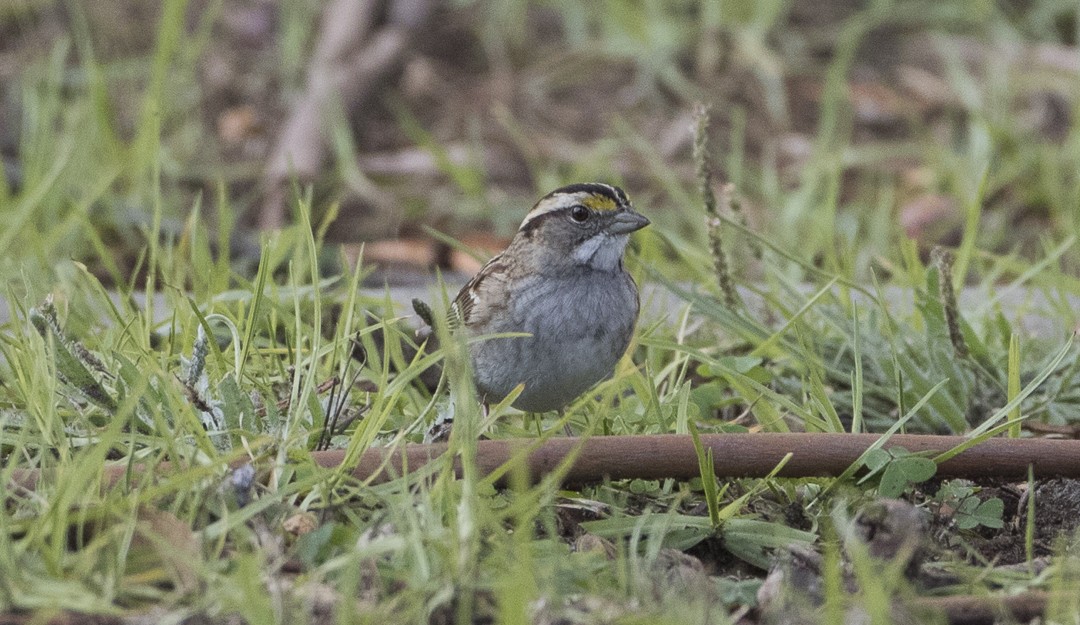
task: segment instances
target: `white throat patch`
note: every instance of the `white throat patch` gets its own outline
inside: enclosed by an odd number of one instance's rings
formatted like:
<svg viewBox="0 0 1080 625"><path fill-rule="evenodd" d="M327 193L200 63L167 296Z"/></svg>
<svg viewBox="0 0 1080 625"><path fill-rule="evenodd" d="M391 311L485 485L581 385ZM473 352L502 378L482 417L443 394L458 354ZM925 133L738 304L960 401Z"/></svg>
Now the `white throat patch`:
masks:
<svg viewBox="0 0 1080 625"><path fill-rule="evenodd" d="M629 235L612 235L601 232L591 237L580 244L574 249L572 256L575 262L580 265L587 265L594 269L602 271L614 271L618 266L628 242Z"/></svg>

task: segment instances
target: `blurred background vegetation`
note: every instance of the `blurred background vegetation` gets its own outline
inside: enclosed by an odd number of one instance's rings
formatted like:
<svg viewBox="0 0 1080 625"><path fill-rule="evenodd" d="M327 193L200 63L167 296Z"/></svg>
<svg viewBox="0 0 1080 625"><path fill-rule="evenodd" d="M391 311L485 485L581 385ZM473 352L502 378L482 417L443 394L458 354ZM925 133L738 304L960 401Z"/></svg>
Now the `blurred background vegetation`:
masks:
<svg viewBox="0 0 1080 625"><path fill-rule="evenodd" d="M974 262L1004 279L1024 269L1009 258L1038 258L1080 228L1080 134L1074 121L1080 101L1077 6L1064 0L1017 2L830 2L651 0L394 2L281 0L99 1L6 0L0 6L0 276L53 276L57 260L77 258L110 284L133 283L151 232L165 241L180 242L190 219L207 224L212 241L250 273L258 250L252 232L289 223L297 195L312 190L312 204L331 241L368 243L367 261L389 269L372 280L474 266L425 234L427 225L482 248L498 249L538 195L566 182L596 179L622 184L666 236L648 247L650 260L680 256L693 262L670 266L684 277L706 263L704 236L691 156L693 104L710 106L718 179L734 183L750 227L792 254L845 277L902 276L902 264L939 243L961 247L961 277ZM1053 261L1074 277L1080 255L1068 245ZM736 264L753 276L752 259Z"/></svg>
<svg viewBox="0 0 1080 625"><path fill-rule="evenodd" d="M894 592L906 592L905 563L865 567L862 598L840 585L836 538L861 500L902 495L930 515L940 563L958 570L950 590L1075 586L1075 561L1063 557L1052 574L1038 573L1077 528L1075 481L1056 499L1033 480L984 488L932 479L931 459L881 448L837 480L697 481L608 482L568 494L556 480L505 491L472 474L455 479L449 464L475 447L477 437L458 435L431 485L408 476L375 488L314 464L308 452L417 443L448 406L438 378L416 383L440 356L406 357L413 335L392 305L358 289L348 270L362 251L366 286L465 279L485 253L502 248L537 196L569 181L600 180L622 185L655 225L635 236L628 266L640 281L673 293L663 321L649 308L618 374L567 411L574 424L613 434L768 431L910 432L1075 436L1080 420L1080 352L1066 337L1079 323L1080 222L1080 8L1075 1L483 0L0 0L0 298L0 439L5 484L16 468L58 469L37 491L4 490L9 513L0 515L0 609L54 607L101 613L172 602L178 613L242 614L247 623L329 621L333 610L305 593L328 588L367 603L339 611L336 623L380 609L392 622L467 622L469 614L513 614L554 623L559 610L642 612L638 622L702 622L700 607L727 623L748 613L768 557L783 545L819 543L827 562L826 605L865 600L880 621ZM721 238L748 306L720 300L693 154L695 109L705 105L716 187L729 182L739 213L724 214ZM120 490L100 492L102 465L134 459L149 466L166 459L176 471ZM495 411L484 435L529 438L555 422ZM1035 295L1049 329L1029 340L1022 304L1003 312L1006 294ZM475 403L456 403L460 423L480 427ZM934 246L952 248L956 264L940 263L928 264ZM225 463L251 454L251 473L225 472ZM468 390L466 367L450 367L449 385ZM950 282L969 285L957 313ZM700 592L683 575L708 582L716 594ZM146 289L160 298L125 297Z"/></svg>

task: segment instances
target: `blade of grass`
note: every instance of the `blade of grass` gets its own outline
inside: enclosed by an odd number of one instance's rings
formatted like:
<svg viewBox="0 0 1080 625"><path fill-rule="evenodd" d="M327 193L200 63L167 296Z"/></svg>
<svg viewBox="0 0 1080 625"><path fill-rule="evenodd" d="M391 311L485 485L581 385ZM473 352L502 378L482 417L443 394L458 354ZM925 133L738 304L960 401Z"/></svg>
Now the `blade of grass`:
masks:
<svg viewBox="0 0 1080 625"><path fill-rule="evenodd" d="M947 379L939 382L933 387L906 413L872 444L846 469L823 489L814 501L821 501L824 496L829 493L839 484L847 482L864 464L867 457L877 449L882 449L891 437L899 431L910 419L914 417L921 408L928 403L935 394L948 383ZM935 459L936 462L941 462Z"/></svg>
<svg viewBox="0 0 1080 625"><path fill-rule="evenodd" d="M933 458L935 462L940 463L974 446L995 435L1004 429L1011 427L1010 423L1004 424L1003 428L995 427L997 423L1008 416L1008 414L1037 389L1057 368L1072 348L1074 341L1075 335L1070 335L1062 348L1051 361L1024 389L970 433L970 440ZM1025 417L1021 416L1021 420Z"/></svg>
<svg viewBox="0 0 1080 625"><path fill-rule="evenodd" d="M719 504L719 493L716 481L712 448L705 450L702 445L697 427L692 421L688 421L687 425L692 438L699 464L699 468L705 500L711 523L714 528L720 528L721 520Z"/></svg>
<svg viewBox="0 0 1080 625"><path fill-rule="evenodd" d="M1007 401L1012 402L1018 396L1021 387L1020 372L1020 355L1019 338L1016 333L1012 333L1010 337L1008 355L1008 372ZM1018 401L1013 409L1009 411L1008 418L1010 425L1009 434L1010 438L1019 438L1021 434L1021 408Z"/></svg>

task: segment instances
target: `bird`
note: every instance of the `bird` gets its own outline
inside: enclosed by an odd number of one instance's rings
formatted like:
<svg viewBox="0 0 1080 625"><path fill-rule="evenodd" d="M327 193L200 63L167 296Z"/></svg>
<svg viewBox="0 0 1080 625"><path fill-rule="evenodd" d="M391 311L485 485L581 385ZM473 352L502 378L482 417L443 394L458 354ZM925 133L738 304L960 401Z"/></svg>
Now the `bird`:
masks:
<svg viewBox="0 0 1080 625"><path fill-rule="evenodd" d="M470 338L518 332L528 336L485 338L468 342L475 387L485 403L501 401L519 385L525 385L511 405L531 414L559 410L611 374L631 342L640 308L637 285L624 266L624 254L631 234L651 224L649 219L635 211L626 193L618 187L596 181L561 186L540 198L526 216L506 249L494 257L459 291L451 307L452 322Z"/></svg>

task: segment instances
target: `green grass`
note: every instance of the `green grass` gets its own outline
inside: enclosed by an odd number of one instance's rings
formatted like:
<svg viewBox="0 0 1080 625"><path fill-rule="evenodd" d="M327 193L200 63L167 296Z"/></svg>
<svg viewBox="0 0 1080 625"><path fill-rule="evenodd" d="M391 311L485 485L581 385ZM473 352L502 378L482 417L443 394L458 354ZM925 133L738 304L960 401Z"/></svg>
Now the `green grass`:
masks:
<svg viewBox="0 0 1080 625"><path fill-rule="evenodd" d="M1075 589L1076 563L1062 537L1046 574L1006 576L976 555L981 535L1009 514L968 484L950 483L934 493L926 483L930 459L878 448L842 478L607 482L568 492L552 476L530 485L514 466L504 467L512 487L498 488L474 466L478 437L553 436L562 429L554 414L535 419L500 406L485 420L474 400L459 343L414 359L405 311L360 286L366 267L351 272L325 237L338 207L303 189L292 200L293 226L262 237L258 267L247 272L226 251L250 200L229 173L210 177L192 145L216 141L200 120L198 62L221 6L188 23L183 1L163 4L154 48L131 59L99 59L91 26L73 4L71 33L52 42L18 76L16 97L22 107L18 186L0 182L0 275L12 320L0 328L0 496L0 609L237 616L250 623L367 622L729 622L740 607L750 605L770 558L785 544L813 545L823 552L823 615L860 607L885 623L889 597L916 593L894 562L884 569L849 535L856 512L880 496L904 496L928 511L961 510L947 536L971 547L938 554L939 564L962 581L940 593ZM656 224L636 239L629 265L640 281L667 286L681 303L672 320L643 319L634 345L612 379L570 406L567 417L577 430L603 434L769 431L1018 433L1021 420L1080 423L1080 350L1063 336L1030 337L994 305L995 294L1018 286L1047 294L1046 315L1062 329L1076 326L1077 314L1064 297L1078 295L1077 128L1051 141L1016 115L1021 101L1051 84L1075 99L1076 82L1003 64L986 80L952 51L946 75L962 104L937 121L915 120L906 139L858 137L845 82L875 28L911 29L940 37L961 33L991 45L1075 42L1076 8L1047 1L1015 12L990 3L875 3L817 29L790 23L787 3L635 3L546 3L566 24L558 63L541 59L531 34L513 26L533 5L512 2L473 27L489 64L507 63L542 94L579 86L597 68L629 69L639 96L572 159L530 150L532 128L519 110L502 108L495 122L525 154L533 189L506 191L516 207L553 184L593 176L625 183ZM713 102L713 155L750 218L724 214L720 232L737 283L762 304L727 307L717 284L689 153L663 159L641 120L725 93L710 73L734 66L763 91L762 105L775 119L791 119L783 71L820 78L822 89L809 160L795 172L779 160L777 143L750 138L762 112L735 98ZM896 223L904 181L886 163L897 155L917 159L931 191L955 199L968 226L956 244L953 270L927 263ZM355 458L367 448L421 441L430 422L451 411L456 419L448 456L421 472L376 485L315 464L310 452L331 446ZM485 195L486 171L450 160L443 137L398 97L392 104L402 137L434 154L443 180L418 184L433 207L460 202L476 213L511 200ZM283 83L302 84L303 51L318 23L306 8L288 3L280 53ZM951 340L943 279L987 289L986 304L962 310ZM836 41L830 59L808 68L803 51L824 36ZM1033 503L1019 521L1026 559L1035 557ZM36 490L19 489L10 478L25 467L44 470ZM105 463L131 467L115 488L101 488ZM864 592L851 594L842 586L840 560L846 557ZM688 549L719 569L709 576L677 560ZM417 378L440 363L447 371L434 395ZM339 119L333 139L339 155L355 150ZM639 177L622 181L615 157L631 159ZM906 288L902 310L883 293L891 284ZM227 466L247 460L255 470L250 482ZM133 305L141 290L160 296L157 305ZM184 185L198 171L212 194ZM1070 614L1060 597L1051 614ZM477 130L470 146L492 138Z"/></svg>

